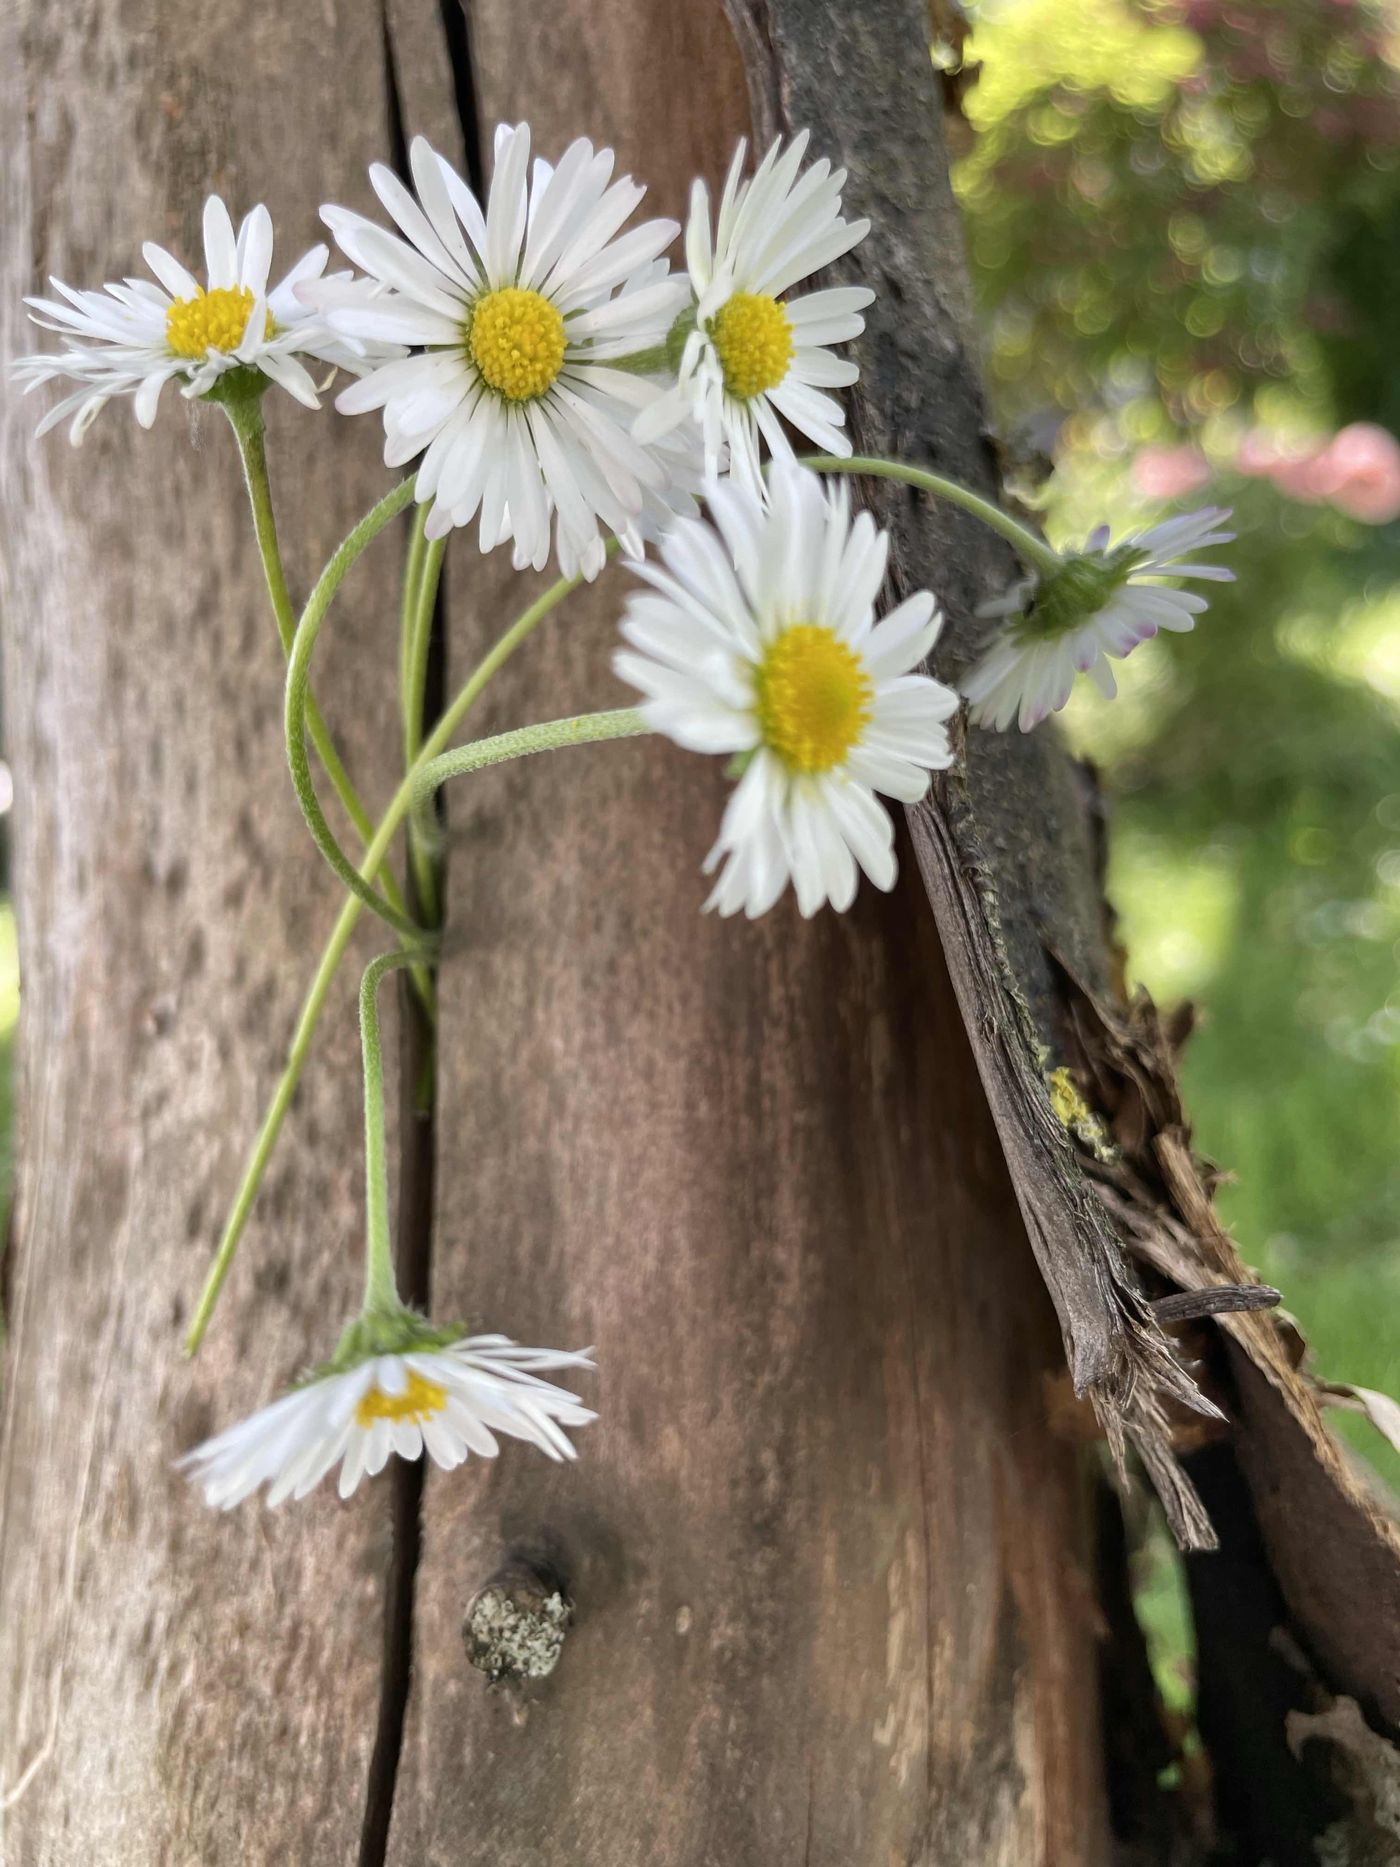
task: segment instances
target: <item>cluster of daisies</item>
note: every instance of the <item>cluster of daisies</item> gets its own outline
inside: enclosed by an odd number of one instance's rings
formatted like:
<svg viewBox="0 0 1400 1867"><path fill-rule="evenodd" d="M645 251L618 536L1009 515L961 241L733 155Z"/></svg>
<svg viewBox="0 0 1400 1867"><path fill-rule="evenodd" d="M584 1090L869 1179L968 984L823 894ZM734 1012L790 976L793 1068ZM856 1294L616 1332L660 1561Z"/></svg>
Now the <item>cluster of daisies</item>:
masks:
<svg viewBox="0 0 1400 1867"><path fill-rule="evenodd" d="M515 566L596 579L615 538L636 571L613 667L640 695L644 723L687 749L725 756L737 777L708 866L717 875L709 903L722 914L766 912L791 884L802 914L850 905L861 873L882 890L895 881L894 827L880 796L915 803L953 755L948 728L961 696L922 671L941 626L933 596L919 592L877 620L889 539L844 493L797 463L793 437L849 459L840 391L859 374L839 348L862 333L868 288L798 289L861 242L870 225L842 214L843 172L807 158L806 133L771 148L748 177L741 144L715 210L697 181L684 235L685 272L670 270L676 222L634 219L645 190L615 172L612 152L578 139L552 164L536 156L525 125L499 129L486 202L421 138L412 145L408 181L377 164L369 175L390 227L334 205L322 217L352 269L328 272L330 249L318 245L270 288L273 236L267 209L258 206L237 229L216 197L204 210L204 283L160 246L142 249L152 277L29 300L35 321L63 338L62 348L17 365L30 387L58 380L76 385L46 414L40 431L67 419L76 445L107 401L129 395L141 426L154 423L164 387L231 406L277 385L313 409L338 372L342 413L381 412L388 468L409 468L429 539L474 525L482 552L510 543ZM266 1483L270 1502L304 1494L338 1464L343 1495L395 1453L452 1467L512 1434L559 1458L573 1452L564 1430L593 1418L577 1396L542 1377L588 1358L519 1348L503 1337L447 1337L405 1311L369 1349L362 1334L306 1384L189 1457L211 1503L231 1506ZM1077 671L1114 691L1109 663L1160 629L1190 629L1205 599L1166 580L1227 577L1194 554L1229 538L1213 509L1113 543L1099 534L990 606L995 632L962 684L974 724L1028 730L1065 703Z"/></svg>

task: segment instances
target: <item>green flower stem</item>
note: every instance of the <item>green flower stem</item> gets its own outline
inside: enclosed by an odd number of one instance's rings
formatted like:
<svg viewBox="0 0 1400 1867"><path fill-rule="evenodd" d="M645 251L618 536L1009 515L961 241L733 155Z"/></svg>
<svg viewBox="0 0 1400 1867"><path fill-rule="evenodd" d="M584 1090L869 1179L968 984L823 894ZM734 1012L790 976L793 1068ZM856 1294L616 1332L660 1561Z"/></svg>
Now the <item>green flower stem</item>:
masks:
<svg viewBox="0 0 1400 1867"><path fill-rule="evenodd" d="M445 540L430 541L422 553L418 586L414 593L405 654L404 720L405 770L411 767L420 749L423 737L427 665ZM411 813L407 833L417 909L434 926L441 918L439 871L430 835L424 836L422 821Z"/></svg>
<svg viewBox="0 0 1400 1867"><path fill-rule="evenodd" d="M430 504L416 506L405 563L401 603L400 632L399 690L404 737L407 742L410 730L407 714L407 697L411 679L408 667L408 655L416 612L416 604L426 543L424 529Z"/></svg>
<svg viewBox="0 0 1400 1867"><path fill-rule="evenodd" d="M393 1262L388 1200L387 1141L378 994L379 983L387 972L420 963L422 950L402 949L376 958L363 973L359 1000L364 1076L365 1165L366 1177L366 1272L364 1312L395 1315L402 1309Z"/></svg>
<svg viewBox="0 0 1400 1867"><path fill-rule="evenodd" d="M284 701L284 723L287 758L296 795L315 843L344 886L399 932L413 937L420 929L402 908L394 908L360 873L341 849L317 798L307 750L306 737L311 660L319 632L341 581L368 544L413 498L413 481L402 482L366 515L339 546L321 574L298 623L288 661Z"/></svg>
<svg viewBox="0 0 1400 1867"><path fill-rule="evenodd" d="M821 473L854 474L900 481L947 500L973 515L1011 542L1026 562L1047 573L1060 570L1062 561L1058 553L1035 533L988 500L951 479L905 463L864 456L842 458L826 455L802 456L801 464Z"/></svg>
<svg viewBox="0 0 1400 1867"><path fill-rule="evenodd" d="M289 656L296 630L296 617L287 586L279 546L266 457L265 434L260 398L254 394L222 402L237 439L267 586L284 653ZM308 726L316 752L359 837L368 844L374 826L345 768L314 697L308 696L307 712ZM385 894L395 908L403 909L403 898L391 873L384 877Z"/></svg>
<svg viewBox="0 0 1400 1867"><path fill-rule="evenodd" d="M638 709L630 708L595 713L536 724L472 742L440 755L421 768L415 783L415 806L420 805L448 779L533 754L573 746L646 735L653 731Z"/></svg>
<svg viewBox="0 0 1400 1867"><path fill-rule="evenodd" d="M356 895L344 902L305 999L282 1074L252 1150L186 1339L186 1352L194 1355L208 1326L305 1063L314 1032L339 965L365 905ZM535 629L584 580L575 578L558 580L516 619L479 663L428 736L416 760L400 784L367 849L359 873L367 884L375 879L399 827L411 807L420 772L446 749L455 731L491 678ZM616 539L607 546L611 557L618 550Z"/></svg>

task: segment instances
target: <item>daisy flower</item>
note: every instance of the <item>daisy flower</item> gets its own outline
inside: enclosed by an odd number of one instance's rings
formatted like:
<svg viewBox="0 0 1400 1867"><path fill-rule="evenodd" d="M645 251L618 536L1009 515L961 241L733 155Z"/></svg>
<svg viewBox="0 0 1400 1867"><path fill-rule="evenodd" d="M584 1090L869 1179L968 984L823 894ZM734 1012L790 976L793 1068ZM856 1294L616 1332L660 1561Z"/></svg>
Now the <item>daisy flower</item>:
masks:
<svg viewBox="0 0 1400 1867"><path fill-rule="evenodd" d="M849 252L864 236L871 223L841 219L841 191L847 176L823 158L798 176L809 135L803 130L785 149L775 141L750 181L739 180L747 145L741 140L726 181L713 234L706 186L695 181L686 233L686 255L693 300L675 385L637 420L633 433L645 441L692 416L700 425L709 473L720 471L721 446L728 446L729 470L751 488L760 489L759 450L761 436L775 457L792 457L781 417L826 452L845 457L852 451L844 433L844 409L826 390L849 385L859 376L855 363L832 355L829 346L858 336L865 326L860 313L875 297L869 288L835 288L784 301L792 286Z"/></svg>
<svg viewBox="0 0 1400 1867"><path fill-rule="evenodd" d="M875 624L874 609L885 571L889 541L865 512L852 519L845 487L828 493L816 475L782 461L772 469L768 499L736 481L709 485L706 496L717 531L696 520L679 520L662 540L660 563L632 567L650 588L632 594L621 627L629 648L615 655L615 672L645 696L640 710L648 725L689 749L733 756L742 771L705 869L722 868L707 906L754 917L766 911L792 881L801 913L810 916L826 901L843 911L855 896L858 865L878 888L890 889L896 874L892 823L875 792L912 802L924 795L931 770L951 762L945 721L957 710L957 696L936 681L914 672L936 640L940 619L932 595L919 592Z"/></svg>
<svg viewBox="0 0 1400 1867"><path fill-rule="evenodd" d="M338 1464L340 1497L350 1497L365 1474L377 1475L392 1454L414 1461L426 1450L439 1467L451 1471L473 1453L494 1459L500 1433L532 1443L554 1460L575 1457L563 1427L579 1428L597 1417L573 1394L539 1377L540 1371L593 1367L590 1355L524 1348L497 1334L444 1342L439 1335L420 1348L370 1355L338 1371L323 1373L187 1454L180 1462L213 1507L231 1508L266 1484L268 1505L306 1496Z"/></svg>
<svg viewBox="0 0 1400 1867"><path fill-rule="evenodd" d="M395 351L338 339L298 294L298 288L322 277L330 254L323 244L306 253L275 288L267 289L274 239L267 207L255 206L236 233L223 200L211 195L203 215L206 285L162 247L147 242L142 254L157 283L135 278L105 285L102 292L75 290L54 278L50 282L58 298L27 298L33 322L65 338L61 352L19 358L14 369L30 388L55 379L74 380L81 386L50 410L38 427L41 435L71 414L70 438L76 446L99 411L114 397L132 395L138 424L151 428L165 383L178 379L187 398L207 395L230 371L256 370L310 408L319 407L316 386L302 359L312 359L354 372Z"/></svg>
<svg viewBox="0 0 1400 1867"><path fill-rule="evenodd" d="M609 364L662 341L684 293L658 258L678 231L677 222L654 220L620 233L645 191L629 179L612 182L614 154L578 139L554 166L530 159L530 130L523 125L497 130L494 173L484 210L452 166L419 137L410 152L413 193L381 164L370 170L372 185L402 238L349 211L329 205L322 214L346 255L382 288L372 303L344 301L339 288L307 295L345 336L412 345L419 353L375 371L337 400L344 413L383 410L386 464L400 466L419 454L417 500L432 503L426 532L437 538L477 517L482 551L513 538L517 566L545 567L553 530L561 570L595 576L604 563L604 530L623 535L666 489L667 464L630 435L633 418L661 389Z"/></svg>
<svg viewBox="0 0 1400 1867"><path fill-rule="evenodd" d="M1067 555L1058 571L1020 582L1004 597L984 606L978 613L1004 619L992 642L959 685L971 704L971 722L1004 731L1016 720L1024 733L1067 704L1076 673L1087 672L1108 699L1116 695L1116 685L1108 658L1121 659L1161 629L1186 633L1208 606L1205 596L1157 581L1169 577L1225 582L1235 580L1231 570L1191 560L1197 551L1230 542L1236 534L1219 528L1229 509L1212 507L1168 520L1110 546L1108 526L1097 527L1080 553Z"/></svg>

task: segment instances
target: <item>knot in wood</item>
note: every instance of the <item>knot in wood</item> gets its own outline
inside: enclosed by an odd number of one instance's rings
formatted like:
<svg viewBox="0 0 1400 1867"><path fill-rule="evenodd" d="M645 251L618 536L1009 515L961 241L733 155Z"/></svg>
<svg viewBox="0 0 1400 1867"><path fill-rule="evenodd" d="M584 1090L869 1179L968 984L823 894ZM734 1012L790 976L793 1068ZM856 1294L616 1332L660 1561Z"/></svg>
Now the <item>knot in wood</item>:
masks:
<svg viewBox="0 0 1400 1867"><path fill-rule="evenodd" d="M559 1659L574 1609L556 1579L529 1563L514 1561L502 1566L478 1592L468 1606L463 1623L463 1637L468 1660L494 1684L506 1680L535 1680L550 1676Z"/></svg>

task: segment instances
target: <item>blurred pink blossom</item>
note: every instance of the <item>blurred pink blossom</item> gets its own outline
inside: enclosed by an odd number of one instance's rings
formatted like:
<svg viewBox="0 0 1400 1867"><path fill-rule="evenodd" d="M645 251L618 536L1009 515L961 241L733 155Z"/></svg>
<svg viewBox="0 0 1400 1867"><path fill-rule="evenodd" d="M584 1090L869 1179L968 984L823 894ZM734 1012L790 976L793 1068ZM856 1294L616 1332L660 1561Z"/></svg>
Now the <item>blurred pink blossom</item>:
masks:
<svg viewBox="0 0 1400 1867"><path fill-rule="evenodd" d="M1400 443L1385 429L1372 423L1354 423L1339 431L1327 447L1317 469L1323 497L1345 514L1368 524L1385 524L1400 516Z"/></svg>
<svg viewBox="0 0 1400 1867"><path fill-rule="evenodd" d="M1237 472L1250 477L1270 477L1285 458L1274 435L1264 428L1255 428L1248 431L1239 445L1234 463Z"/></svg>
<svg viewBox="0 0 1400 1867"><path fill-rule="evenodd" d="M1210 479L1210 466L1198 449L1188 444L1169 447L1150 445L1139 450L1132 463L1132 479L1137 491L1148 498L1171 500L1184 497L1196 491Z"/></svg>
<svg viewBox="0 0 1400 1867"><path fill-rule="evenodd" d="M1387 430L1373 423L1348 424L1328 440L1301 451L1287 449L1264 429L1251 430L1240 444L1234 465L1242 474L1268 478L1287 496L1306 503L1326 503L1350 517L1369 524L1385 524L1400 516L1400 443Z"/></svg>

